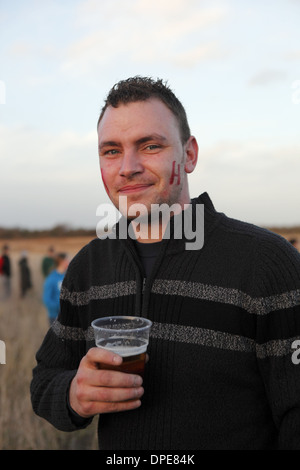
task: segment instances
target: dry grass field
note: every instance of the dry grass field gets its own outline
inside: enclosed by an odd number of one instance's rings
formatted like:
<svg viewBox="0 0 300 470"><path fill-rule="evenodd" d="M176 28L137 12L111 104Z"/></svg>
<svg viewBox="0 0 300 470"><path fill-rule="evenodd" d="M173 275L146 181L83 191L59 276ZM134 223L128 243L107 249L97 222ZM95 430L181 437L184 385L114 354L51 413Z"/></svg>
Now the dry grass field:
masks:
<svg viewBox="0 0 300 470"><path fill-rule="evenodd" d="M41 300L43 281L41 270L41 261L49 246L53 245L57 251L66 251L72 258L91 238L70 237L66 238L23 240L2 240L0 244L9 243L12 264L12 294L10 299L0 301L0 340L4 341L6 346L6 364L0 365L0 449L15 450L64 450L81 449L92 450L97 448L96 432L97 418L88 429L72 433L64 433L56 430L44 420L38 417L33 413L30 400L29 388L32 374L32 369L35 365L35 354L41 343L48 328L48 321L46 311ZM28 258L32 276L33 287L24 298L20 298L18 261L22 250L28 250ZM278 231L287 238L296 237L300 240L300 232Z"/></svg>
<svg viewBox="0 0 300 470"><path fill-rule="evenodd" d="M6 364L0 364L0 449L13 450L70 450L81 449L92 450L97 448L96 435L96 429L97 419L88 429L72 433L66 433L56 430L48 423L34 414L31 406L29 389L32 373L32 369L35 365L35 355L48 329L48 320L46 310L41 300L43 281L41 270L41 259L51 243L57 251L67 251L71 257L84 245L91 239L84 238L65 238L66 239L14 240L8 241L12 266L12 294L10 299L0 301L0 340L4 341L6 346ZM28 262L31 271L33 287L24 298L20 298L18 261L22 250L28 250ZM2 246L6 241L2 241Z"/></svg>

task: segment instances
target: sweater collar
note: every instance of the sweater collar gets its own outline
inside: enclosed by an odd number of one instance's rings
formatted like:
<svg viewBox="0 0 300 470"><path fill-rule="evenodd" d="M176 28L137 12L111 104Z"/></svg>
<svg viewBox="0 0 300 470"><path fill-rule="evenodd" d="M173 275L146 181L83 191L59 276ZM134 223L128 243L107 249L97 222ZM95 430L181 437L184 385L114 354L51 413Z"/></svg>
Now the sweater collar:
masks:
<svg viewBox="0 0 300 470"><path fill-rule="evenodd" d="M191 199L191 204L187 209L177 216L175 216L171 222L170 231L170 243L168 244L167 251L170 254L187 250L197 250L202 248L205 240L206 242L209 236L219 219L218 215L210 198L207 192L205 192L195 198ZM181 223L182 230L180 238L176 239L176 218L181 217L181 222L179 219L179 227Z"/></svg>

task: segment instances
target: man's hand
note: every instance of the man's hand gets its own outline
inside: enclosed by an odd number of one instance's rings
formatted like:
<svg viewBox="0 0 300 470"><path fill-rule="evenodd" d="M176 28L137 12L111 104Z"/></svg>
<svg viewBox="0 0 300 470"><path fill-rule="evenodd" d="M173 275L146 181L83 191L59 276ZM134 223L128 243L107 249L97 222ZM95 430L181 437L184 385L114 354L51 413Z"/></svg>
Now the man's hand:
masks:
<svg viewBox="0 0 300 470"><path fill-rule="evenodd" d="M76 375L71 383L69 395L69 400L71 407L76 413L85 418L90 417L96 414L124 411L138 408L141 404L140 399L144 392L141 376L112 370L100 370L101 364L116 366L122 364L122 358L118 355L106 350L95 347L90 349L81 361Z"/></svg>

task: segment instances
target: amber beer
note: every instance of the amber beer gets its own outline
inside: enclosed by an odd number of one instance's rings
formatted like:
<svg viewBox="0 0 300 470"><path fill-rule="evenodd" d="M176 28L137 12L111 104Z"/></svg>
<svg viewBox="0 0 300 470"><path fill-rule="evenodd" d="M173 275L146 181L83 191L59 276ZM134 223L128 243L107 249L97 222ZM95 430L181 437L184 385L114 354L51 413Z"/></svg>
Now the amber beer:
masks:
<svg viewBox="0 0 300 470"><path fill-rule="evenodd" d="M123 358L123 363L117 368L121 371L133 374L141 375L143 377L144 373L146 354L146 352L132 356L126 357Z"/></svg>
<svg viewBox="0 0 300 470"><path fill-rule="evenodd" d="M96 346L101 347L117 354L123 358L122 364L118 366L100 364L98 368L103 369L117 370L128 373L137 374L143 376L146 356L146 352L149 340L149 334L152 323L150 320L141 317L121 316L115 316L111 317L106 317L95 319L92 323L94 331Z"/></svg>
<svg viewBox="0 0 300 470"><path fill-rule="evenodd" d="M102 347L121 356L123 360L122 364L116 366L112 365L104 364L100 364L99 367L101 369L105 369L116 370L128 373L141 375L143 378L145 364L147 344L143 343L138 340L129 340L125 337L123 340L127 345L122 347L121 343L123 339L118 339L118 345L106 344L110 342L104 342L101 345L101 341L95 343L98 347ZM130 342L130 345L127 343Z"/></svg>

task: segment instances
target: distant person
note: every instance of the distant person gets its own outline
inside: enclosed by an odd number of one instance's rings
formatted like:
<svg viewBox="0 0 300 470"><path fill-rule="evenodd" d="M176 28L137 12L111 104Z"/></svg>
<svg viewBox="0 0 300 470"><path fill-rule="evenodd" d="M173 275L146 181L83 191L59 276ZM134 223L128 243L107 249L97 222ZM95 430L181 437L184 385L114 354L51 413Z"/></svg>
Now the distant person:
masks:
<svg viewBox="0 0 300 470"><path fill-rule="evenodd" d="M11 293L11 264L9 254L9 249L8 245L4 245L3 247L1 261L1 270L2 280L3 294L2 298L5 299L10 297Z"/></svg>
<svg viewBox="0 0 300 470"><path fill-rule="evenodd" d="M4 277L3 279L3 258L4 257L0 256L0 300L2 300L2 295L3 281Z"/></svg>
<svg viewBox="0 0 300 470"><path fill-rule="evenodd" d="M22 298L25 297L26 293L32 286L31 277L31 273L30 269L28 265L27 252L23 251L21 255L21 257L19 261L20 273L20 284L21 294L20 294Z"/></svg>
<svg viewBox="0 0 300 470"><path fill-rule="evenodd" d="M47 277L44 283L43 297L43 301L48 311L48 315L50 326L57 317L59 312L60 300L60 292L63 279L69 263L67 255L64 253L60 253L56 255L54 262L55 262L55 267L50 273Z"/></svg>
<svg viewBox="0 0 300 470"><path fill-rule="evenodd" d="M293 238L288 241L299 251L299 242L297 238Z"/></svg>
<svg viewBox="0 0 300 470"><path fill-rule="evenodd" d="M45 279L50 273L54 267L55 262L54 261L54 256L55 254L53 246L49 247L47 255L43 258L42 263L42 272Z"/></svg>

